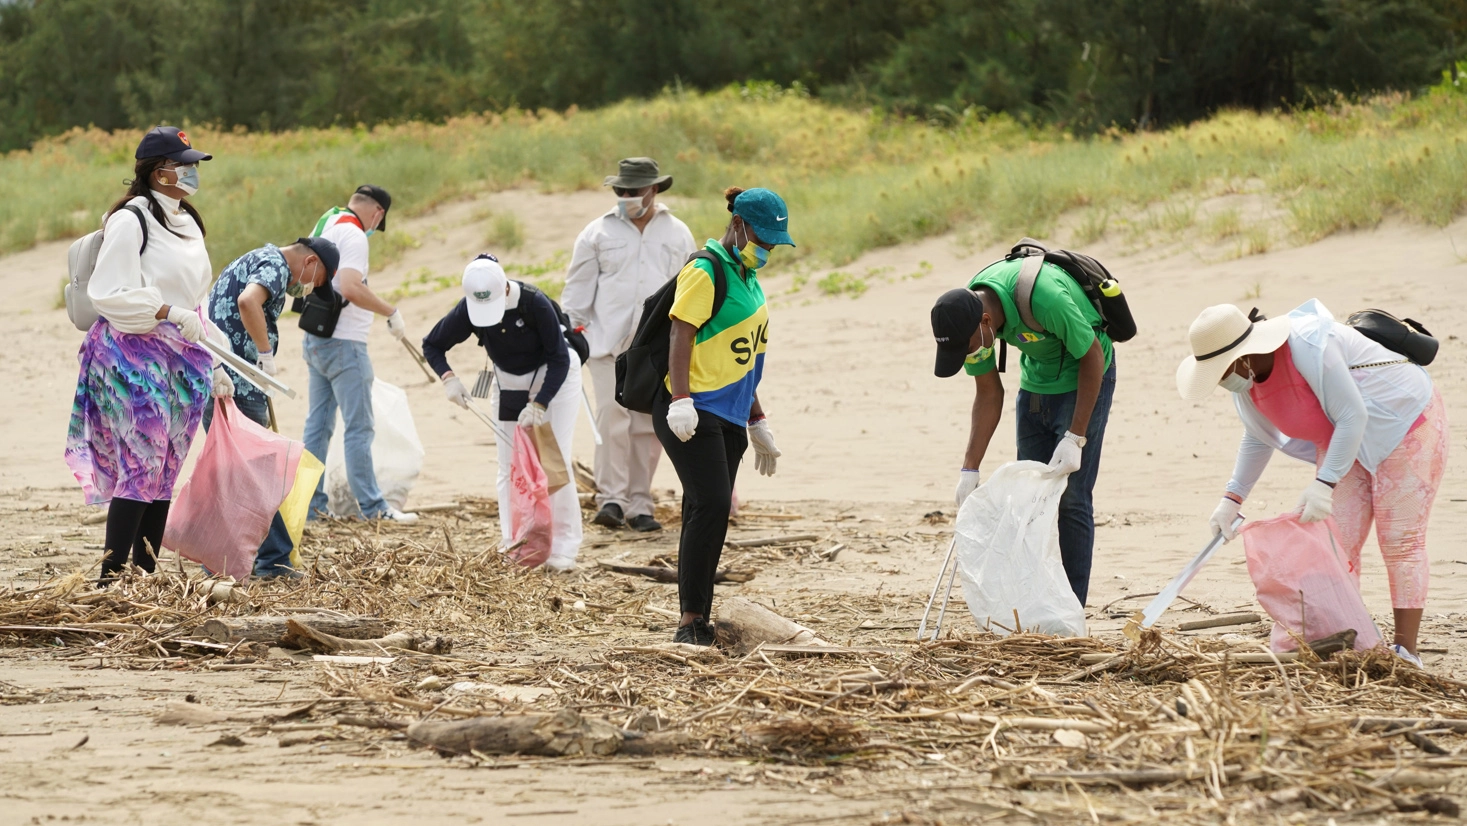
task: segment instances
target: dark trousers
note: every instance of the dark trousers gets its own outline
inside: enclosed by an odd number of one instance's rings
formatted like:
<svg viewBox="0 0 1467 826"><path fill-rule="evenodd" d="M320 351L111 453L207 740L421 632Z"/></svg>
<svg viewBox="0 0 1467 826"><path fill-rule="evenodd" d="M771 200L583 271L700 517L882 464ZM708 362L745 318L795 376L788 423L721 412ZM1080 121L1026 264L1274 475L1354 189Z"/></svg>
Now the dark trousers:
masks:
<svg viewBox="0 0 1467 826"><path fill-rule="evenodd" d="M665 422L671 396L664 392L659 395L652 414L654 430L683 487L682 524L679 545L679 595L682 612L710 618L715 576L726 537L733 490L739 465L748 443L746 426L729 422L716 415L700 410L697 431L686 443L674 436Z"/></svg>
<svg viewBox="0 0 1467 826"><path fill-rule="evenodd" d="M273 518L267 536L258 550L253 572L257 576L277 575L291 571L290 558L293 547L290 535L278 510ZM269 428L269 411L266 401L236 396L234 402L239 411L263 427ZM203 427L207 433L212 421L214 410L214 401L210 399L203 416Z"/></svg>
<svg viewBox="0 0 1467 826"><path fill-rule="evenodd" d="M156 560L164 533L171 500L159 500L148 502L119 498L110 501L105 531L105 551L102 563L100 583L107 584L126 566L130 552L134 565L149 573L156 569Z"/></svg>
<svg viewBox="0 0 1467 826"><path fill-rule="evenodd" d="M1094 545L1093 489L1097 480L1104 435L1112 403L1116 380L1115 360L1103 376L1098 396L1088 424L1080 469L1068 476L1068 485L1059 505L1058 535L1063 564L1072 589L1082 605L1086 603ZM1074 412L1077 392L1048 395L1033 393L1021 389L1017 398L1017 437L1018 459L1048 463L1068 428Z"/></svg>

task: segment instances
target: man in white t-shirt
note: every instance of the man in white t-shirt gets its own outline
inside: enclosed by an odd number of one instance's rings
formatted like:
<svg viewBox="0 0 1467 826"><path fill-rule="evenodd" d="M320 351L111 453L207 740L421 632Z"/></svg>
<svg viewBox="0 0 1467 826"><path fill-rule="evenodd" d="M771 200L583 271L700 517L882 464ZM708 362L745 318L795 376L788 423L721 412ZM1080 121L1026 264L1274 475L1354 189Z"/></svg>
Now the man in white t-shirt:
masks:
<svg viewBox="0 0 1467 826"><path fill-rule="evenodd" d="M597 401L596 422L603 441L595 450L596 524L614 528L627 527L644 532L662 529L654 516L651 483L661 453L650 415L629 411L615 401L615 357L629 347L646 298L677 274L697 247L688 227L655 198L672 186L672 175L661 175L656 160L644 157L621 160L617 175L607 177L604 182L617 196L617 206L590 223L577 238L560 302L574 325L583 326L590 348L588 363Z"/></svg>
<svg viewBox="0 0 1467 826"><path fill-rule="evenodd" d="M374 434L372 399L373 371L366 344L376 314L387 317L388 330L400 341L407 336L401 312L368 288L369 260L368 235L386 229L385 220L392 201L388 192L374 185L362 185L352 195L346 207L333 208L322 216L311 234L334 242L340 254L337 272L330 285L344 303L328 337L306 332L303 355L309 369L309 406L304 435L305 448L325 462L339 408L344 426L344 457L349 483L364 518L416 522L416 514L402 513L386 503L376 479L371 450ZM312 519L328 511L323 479L313 497L310 510Z"/></svg>

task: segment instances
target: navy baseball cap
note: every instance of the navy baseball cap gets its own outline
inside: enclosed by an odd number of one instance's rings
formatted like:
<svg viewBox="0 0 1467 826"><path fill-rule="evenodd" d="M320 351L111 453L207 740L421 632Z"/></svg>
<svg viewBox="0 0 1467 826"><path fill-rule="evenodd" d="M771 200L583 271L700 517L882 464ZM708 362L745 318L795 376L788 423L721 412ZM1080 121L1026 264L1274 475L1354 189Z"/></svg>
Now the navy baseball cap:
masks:
<svg viewBox="0 0 1467 826"><path fill-rule="evenodd" d="M788 232L788 210L782 198L769 189L756 188L746 190L736 196L730 210L734 214L742 218L746 224L753 228L760 241L766 244L796 246Z"/></svg>
<svg viewBox="0 0 1467 826"><path fill-rule="evenodd" d="M333 241L320 237L300 237L296 243L306 246L318 256L327 272L328 278L334 278L339 264L339 250Z"/></svg>
<svg viewBox="0 0 1467 826"><path fill-rule="evenodd" d="M962 368L969 352L968 347L973 334L979 326L984 312L984 306L980 297L973 290L960 288L951 290L940 296L931 311L931 323L937 346L935 375L944 378L954 375Z"/></svg>
<svg viewBox="0 0 1467 826"><path fill-rule="evenodd" d="M173 126L157 126L144 135L136 150L135 158L140 159L158 157L166 157L180 164L191 164L212 159L212 155L193 148L189 136L183 131Z"/></svg>
<svg viewBox="0 0 1467 826"><path fill-rule="evenodd" d="M376 228L380 231L386 232L386 225L387 213L390 209L392 201L391 197L386 190L378 186L369 184L360 186L356 189L354 194L360 194L375 200L382 208L384 213L381 221Z"/></svg>

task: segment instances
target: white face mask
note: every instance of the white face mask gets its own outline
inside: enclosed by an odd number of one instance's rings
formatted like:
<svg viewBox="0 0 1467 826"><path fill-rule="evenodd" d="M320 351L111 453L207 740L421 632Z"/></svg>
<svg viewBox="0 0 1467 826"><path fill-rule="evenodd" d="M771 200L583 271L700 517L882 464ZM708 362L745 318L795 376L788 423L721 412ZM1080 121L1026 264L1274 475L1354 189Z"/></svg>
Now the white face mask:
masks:
<svg viewBox="0 0 1467 826"><path fill-rule="evenodd" d="M642 196L633 196L631 197L619 197L617 200L618 204L618 208L623 216L630 220L636 220L641 218L646 212L648 208L644 205Z"/></svg>
<svg viewBox="0 0 1467 826"><path fill-rule="evenodd" d="M1249 391L1254 383L1253 371L1250 365L1244 361L1243 365L1248 371L1247 377L1236 372L1232 372L1224 376L1219 382L1219 386L1230 393L1244 393Z"/></svg>

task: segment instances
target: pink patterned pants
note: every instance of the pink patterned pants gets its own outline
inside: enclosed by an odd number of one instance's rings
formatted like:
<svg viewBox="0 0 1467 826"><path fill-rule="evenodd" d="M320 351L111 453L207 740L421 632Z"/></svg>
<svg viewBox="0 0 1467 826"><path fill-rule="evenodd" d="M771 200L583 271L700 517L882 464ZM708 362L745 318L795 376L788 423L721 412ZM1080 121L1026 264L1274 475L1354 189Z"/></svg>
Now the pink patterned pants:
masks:
<svg viewBox="0 0 1467 826"><path fill-rule="evenodd" d="M1361 552L1374 521L1389 580L1394 609L1423 609L1428 591L1429 568L1426 546L1426 532L1433 501L1443 477L1448 453L1448 422L1440 393L1436 390L1422 415L1423 419L1371 475L1357 461L1333 491L1333 512L1351 571L1359 577Z"/></svg>

